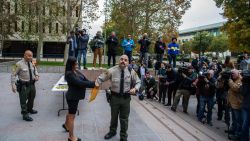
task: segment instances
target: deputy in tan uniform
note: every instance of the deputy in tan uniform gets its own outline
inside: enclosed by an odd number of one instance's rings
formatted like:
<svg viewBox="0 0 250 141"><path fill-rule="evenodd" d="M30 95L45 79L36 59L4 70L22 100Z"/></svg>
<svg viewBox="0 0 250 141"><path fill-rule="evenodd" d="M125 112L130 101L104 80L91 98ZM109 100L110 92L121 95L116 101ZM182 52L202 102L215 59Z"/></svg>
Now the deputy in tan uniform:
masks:
<svg viewBox="0 0 250 141"><path fill-rule="evenodd" d="M36 94L35 83L37 80L38 82L39 76L37 70L37 69L34 64L32 64L33 53L29 50L26 50L24 54L24 58L16 63L16 64L13 69L12 75L11 76L11 80L12 90L14 93L18 92L19 94L21 109L21 113L23 116L23 120L28 121L33 121L33 119L29 116L29 112L31 114L35 114L38 112L37 111L33 109L34 99Z"/></svg>
<svg viewBox="0 0 250 141"><path fill-rule="evenodd" d="M118 123L118 116L119 116L121 128L120 133L120 141L127 141L128 117L129 117L130 109L130 101L131 99L130 94L135 95L135 93L139 90L141 83L139 78L136 73L133 69L128 69L128 63L129 61L127 55L121 55L119 65L113 67L109 69L98 77L96 81L96 86L98 86L103 82L109 80L111 81L111 94L112 94L110 103L111 109L111 118L110 129L109 133L106 134L104 138L109 139L116 135L116 131Z"/></svg>

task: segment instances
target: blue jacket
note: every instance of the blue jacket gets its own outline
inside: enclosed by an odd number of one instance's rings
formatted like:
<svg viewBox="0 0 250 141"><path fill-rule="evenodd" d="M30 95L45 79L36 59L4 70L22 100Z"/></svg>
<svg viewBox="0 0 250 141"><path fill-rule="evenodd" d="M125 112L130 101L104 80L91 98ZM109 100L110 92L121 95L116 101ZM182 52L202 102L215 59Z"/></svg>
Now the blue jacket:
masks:
<svg viewBox="0 0 250 141"><path fill-rule="evenodd" d="M132 50L135 46L134 41L132 39L128 40L129 39L125 39L122 41L122 45L121 45L124 50L127 51L132 51Z"/></svg>
<svg viewBox="0 0 250 141"><path fill-rule="evenodd" d="M69 44L69 50L71 51L75 51L73 50L77 49L77 45L76 36L72 36L74 37L70 36L67 41L67 44Z"/></svg>
<svg viewBox="0 0 250 141"><path fill-rule="evenodd" d="M168 47L168 54L172 54L177 55L179 54L179 45L177 43L173 43L173 42L169 44Z"/></svg>
<svg viewBox="0 0 250 141"><path fill-rule="evenodd" d="M82 34L84 35L81 35L78 37L79 41L79 45L77 49L80 50L86 50L87 48L88 43L89 39L89 36L86 34Z"/></svg>

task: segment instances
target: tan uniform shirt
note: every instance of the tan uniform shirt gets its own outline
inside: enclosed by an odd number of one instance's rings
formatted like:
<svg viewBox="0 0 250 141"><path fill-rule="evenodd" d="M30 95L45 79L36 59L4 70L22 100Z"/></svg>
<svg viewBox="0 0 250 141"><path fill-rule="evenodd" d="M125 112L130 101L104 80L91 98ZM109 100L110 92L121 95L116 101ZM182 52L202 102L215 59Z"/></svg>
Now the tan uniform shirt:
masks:
<svg viewBox="0 0 250 141"><path fill-rule="evenodd" d="M100 84L105 81L110 80L111 82L111 91L118 93L120 92L120 86L121 74L121 70L119 66L118 65L109 69L103 73L97 78L97 82ZM133 87L137 89L135 90L139 90L139 89L141 85L141 82L136 72L132 69L130 73L127 66L124 71L124 93L129 92L131 88L131 80L133 81L134 85Z"/></svg>
<svg viewBox="0 0 250 141"><path fill-rule="evenodd" d="M31 72L32 76L32 80L35 80L35 77L38 76L37 68L30 62L26 62L23 58L22 60L18 61L14 67L13 68L11 76L11 84L14 85L17 79L17 76L19 80L29 82L27 81L31 81L30 80L29 70L28 63L30 63Z"/></svg>

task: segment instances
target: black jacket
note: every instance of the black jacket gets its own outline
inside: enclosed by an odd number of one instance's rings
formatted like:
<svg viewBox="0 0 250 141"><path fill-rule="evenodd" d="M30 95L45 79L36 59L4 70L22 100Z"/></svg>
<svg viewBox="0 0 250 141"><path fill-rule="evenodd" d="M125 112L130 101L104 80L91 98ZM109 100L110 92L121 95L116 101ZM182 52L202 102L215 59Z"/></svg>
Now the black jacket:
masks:
<svg viewBox="0 0 250 141"><path fill-rule="evenodd" d="M241 92L243 96L243 99L242 108L249 110L250 110L250 84L244 84L244 82L241 88Z"/></svg>
<svg viewBox="0 0 250 141"><path fill-rule="evenodd" d="M118 44L119 44L118 41L117 37L113 37L111 36L107 38L106 43L108 47L108 53L111 54L117 54Z"/></svg>
<svg viewBox="0 0 250 141"><path fill-rule="evenodd" d="M154 91L157 91L157 84L154 77L152 77L144 79L144 83L146 87L147 92L150 88L153 88Z"/></svg>
<svg viewBox="0 0 250 141"><path fill-rule="evenodd" d="M157 41L155 44L155 53L158 54L163 54L165 49L166 49L166 44L163 42Z"/></svg>
<svg viewBox="0 0 250 141"><path fill-rule="evenodd" d="M93 81L89 81L81 72L77 71L77 73L75 73L72 71L67 71L65 74L65 80L67 81L68 85L68 90L66 94L66 99L69 100L80 100L85 98L85 94L86 88L93 88L95 86L95 82Z"/></svg>
<svg viewBox="0 0 250 141"><path fill-rule="evenodd" d="M149 47L151 43L149 40L150 39L145 38L147 39L141 39L137 42L141 45L140 49L141 50L139 51L144 53L149 51Z"/></svg>

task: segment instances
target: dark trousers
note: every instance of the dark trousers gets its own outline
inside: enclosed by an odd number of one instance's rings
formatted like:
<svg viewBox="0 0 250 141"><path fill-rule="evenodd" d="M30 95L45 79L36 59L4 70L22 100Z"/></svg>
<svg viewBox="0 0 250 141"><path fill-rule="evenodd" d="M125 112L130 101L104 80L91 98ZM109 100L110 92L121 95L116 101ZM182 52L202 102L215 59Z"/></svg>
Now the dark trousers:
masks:
<svg viewBox="0 0 250 141"><path fill-rule="evenodd" d="M160 82L159 85L159 102L161 102L161 101L165 104L166 93L167 89L167 85L165 85L165 83Z"/></svg>
<svg viewBox="0 0 250 141"><path fill-rule="evenodd" d="M129 65L131 63L132 55L132 51L127 51L125 50L124 54L128 56L129 61Z"/></svg>
<svg viewBox="0 0 250 141"><path fill-rule="evenodd" d="M168 86L168 93L167 91L168 95L168 105L169 103L171 106L172 97L174 102L175 95L177 90L175 86L173 85L175 84L172 84Z"/></svg>
<svg viewBox="0 0 250 141"><path fill-rule="evenodd" d="M110 68L111 56L113 61L113 66L117 65L116 64L116 55L111 53L108 53L108 65Z"/></svg>
<svg viewBox="0 0 250 141"><path fill-rule="evenodd" d="M241 136L241 141L249 141L248 136L249 138L249 134L250 120L250 110L248 109L242 108L241 112L242 120Z"/></svg>
<svg viewBox="0 0 250 141"><path fill-rule="evenodd" d="M196 95L197 103L196 109L196 113L197 117L198 117L200 106L200 95Z"/></svg>
<svg viewBox="0 0 250 141"><path fill-rule="evenodd" d="M207 119L207 123L211 123L212 119L212 111L214 103L214 97L204 96L200 96L200 106L198 116L198 118L201 122L202 120L205 116L204 114L205 110L205 106L207 105L207 111L208 109L207 113L207 117L206 115Z"/></svg>
<svg viewBox="0 0 250 141"><path fill-rule="evenodd" d="M227 95L227 92L217 90L216 95L216 99L218 106L218 111L217 115L219 120L221 120L223 117L223 113L224 115L224 119L226 124L229 126L230 122L230 118L229 111L230 113L230 108L228 104L226 99Z"/></svg>
<svg viewBox="0 0 250 141"><path fill-rule="evenodd" d="M33 109L34 101L36 93L35 85L31 84L29 85L23 85L21 86L21 90L19 94L20 103L21 109L21 113L23 116L27 116L28 112L32 110Z"/></svg>
<svg viewBox="0 0 250 141"><path fill-rule="evenodd" d="M232 107L232 128L231 129L235 135L239 137L240 135L241 128L242 124L241 114L241 110L239 109L233 109Z"/></svg>
<svg viewBox="0 0 250 141"><path fill-rule="evenodd" d="M150 89L146 89L146 94L148 99L151 99L156 98L157 90L155 89L154 91L154 89L150 91L148 90Z"/></svg>
<svg viewBox="0 0 250 141"><path fill-rule="evenodd" d="M127 139L128 135L127 134L128 124L128 120L130 112L130 103L131 99L130 97L124 98L126 97L121 97L113 95L110 102L111 110L111 117L110 132L112 133L116 133L117 128L118 124L118 116L119 116L121 128L120 133L120 138L123 139Z"/></svg>
<svg viewBox="0 0 250 141"><path fill-rule="evenodd" d="M156 55L156 59L158 62L162 62L163 60L163 54L158 54Z"/></svg>
<svg viewBox="0 0 250 141"><path fill-rule="evenodd" d="M175 69L176 65L176 55L174 54L170 54L168 55L169 63L170 64L172 64L173 61L173 66Z"/></svg>

